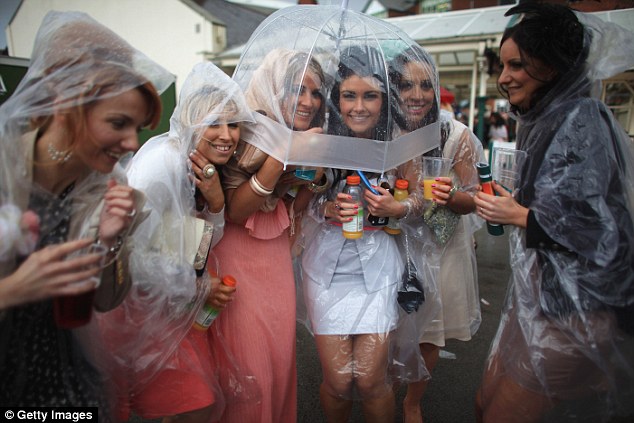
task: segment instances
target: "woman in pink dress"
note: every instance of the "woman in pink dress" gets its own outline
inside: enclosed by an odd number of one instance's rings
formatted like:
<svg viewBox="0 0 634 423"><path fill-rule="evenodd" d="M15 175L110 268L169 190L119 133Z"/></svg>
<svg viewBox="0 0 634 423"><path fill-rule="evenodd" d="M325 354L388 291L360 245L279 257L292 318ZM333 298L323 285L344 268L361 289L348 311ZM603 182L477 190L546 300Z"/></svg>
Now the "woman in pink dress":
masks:
<svg viewBox="0 0 634 423"><path fill-rule="evenodd" d="M295 300L296 296L290 248L290 232L296 214L319 186L313 181L304 181L294 176L294 168L289 166L285 171L282 163L252 146L241 141L237 154L227 165L222 174L226 198L227 214L224 237L214 249L223 274L232 274L238 282L236 293L229 306L216 319L210 341L218 356L223 356L241 371L242 380L220 380L228 402L221 422L246 422L279 423L296 421ZM307 59L305 54L277 48L269 53L254 74L245 93L249 107L294 130L321 132L325 108L321 88L324 79L319 63ZM315 179L321 186L322 172L317 172ZM227 350L218 351L223 343L227 345ZM235 386L250 381L251 385ZM268 119L260 115L259 121ZM220 367L223 359L218 357Z"/></svg>

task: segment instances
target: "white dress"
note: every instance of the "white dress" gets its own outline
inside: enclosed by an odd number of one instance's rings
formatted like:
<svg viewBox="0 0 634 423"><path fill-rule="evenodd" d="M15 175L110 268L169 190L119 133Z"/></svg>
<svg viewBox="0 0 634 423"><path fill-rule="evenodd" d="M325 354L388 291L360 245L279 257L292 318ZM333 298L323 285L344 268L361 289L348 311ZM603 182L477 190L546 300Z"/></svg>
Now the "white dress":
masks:
<svg viewBox="0 0 634 423"><path fill-rule="evenodd" d="M429 343L439 346L444 346L447 339L470 340L477 330L481 322L475 250L473 242L473 234L482 224L482 220L472 214L461 216L453 234L444 247L440 260L438 286L436 292L425 292L426 298L421 310L416 314L420 334L419 343ZM467 161L475 162L483 160L482 145L462 123L453 120L451 132L443 151L443 156L453 158L454 162ZM476 188L477 175L475 180L456 182L465 192ZM429 310L424 310L427 304Z"/></svg>
<svg viewBox="0 0 634 423"><path fill-rule="evenodd" d="M312 332L319 335L342 335L353 334L386 333L394 329L398 325L397 291L404 267L394 237L386 233L380 228L371 228L366 219L364 233L362 238L354 240L344 239L341 227L322 220L318 225L315 235L308 239L302 258L302 288Z"/></svg>

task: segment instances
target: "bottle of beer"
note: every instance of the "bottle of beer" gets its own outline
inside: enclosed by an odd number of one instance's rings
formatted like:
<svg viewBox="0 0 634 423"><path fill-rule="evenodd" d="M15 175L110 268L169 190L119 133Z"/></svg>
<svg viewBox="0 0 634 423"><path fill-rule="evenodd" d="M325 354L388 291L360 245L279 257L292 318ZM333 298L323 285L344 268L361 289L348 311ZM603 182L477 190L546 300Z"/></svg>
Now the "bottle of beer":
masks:
<svg viewBox="0 0 634 423"><path fill-rule="evenodd" d="M493 188L492 183L492 176L491 169L489 164L484 162L480 162L475 164L477 166L479 177L483 192L492 195L496 195ZM487 230L490 235L499 236L504 233L504 227L500 224L494 224L487 221L486 223L487 227Z"/></svg>
<svg viewBox="0 0 634 423"><path fill-rule="evenodd" d="M383 217L375 216L368 212L368 219L369 223L373 226L384 226L388 224L388 217ZM387 178L383 177L379 180L379 185L383 188L387 190L392 194L394 190L391 187Z"/></svg>

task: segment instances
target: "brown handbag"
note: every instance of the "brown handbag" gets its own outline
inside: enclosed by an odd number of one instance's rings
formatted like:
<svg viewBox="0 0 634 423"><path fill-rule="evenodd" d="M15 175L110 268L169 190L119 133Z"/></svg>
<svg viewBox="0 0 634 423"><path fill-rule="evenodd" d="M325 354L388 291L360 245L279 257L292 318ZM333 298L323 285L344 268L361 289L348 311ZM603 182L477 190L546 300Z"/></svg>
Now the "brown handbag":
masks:
<svg viewBox="0 0 634 423"><path fill-rule="evenodd" d="M239 168L242 170L252 174L256 172L263 164L268 156L267 154L258 148L242 140L240 140L236 149L236 156Z"/></svg>

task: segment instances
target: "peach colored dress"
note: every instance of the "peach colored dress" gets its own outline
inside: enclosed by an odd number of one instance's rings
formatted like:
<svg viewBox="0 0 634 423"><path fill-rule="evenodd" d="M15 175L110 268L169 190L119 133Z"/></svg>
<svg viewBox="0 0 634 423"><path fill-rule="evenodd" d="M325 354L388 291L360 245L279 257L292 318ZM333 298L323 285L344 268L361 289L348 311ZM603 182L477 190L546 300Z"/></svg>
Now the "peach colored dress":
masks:
<svg viewBox="0 0 634 423"><path fill-rule="evenodd" d="M237 279L237 289L233 301L216 318L210 338L211 347L216 351L217 366L225 366L222 360L231 359L228 367L236 369L239 374L238 380L221 377L221 385L227 401L226 410L220 421L240 423L247 422L274 423L296 423L296 360L295 351L296 319L296 295L287 227L288 217L283 201L279 201L274 211L267 213L258 210L247 222L245 226L227 222L223 238L213 250L219 261L221 275L231 274ZM256 387L247 385L250 379ZM268 238L259 239L254 236Z"/></svg>

